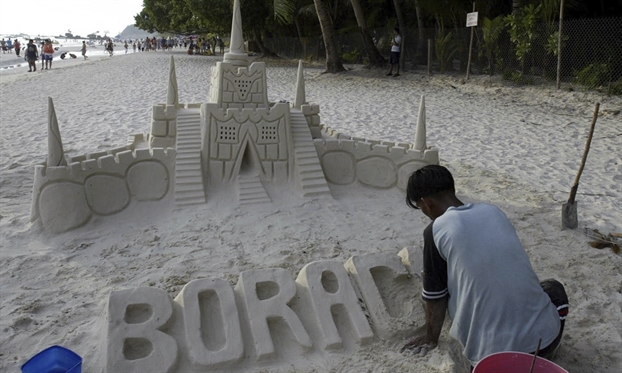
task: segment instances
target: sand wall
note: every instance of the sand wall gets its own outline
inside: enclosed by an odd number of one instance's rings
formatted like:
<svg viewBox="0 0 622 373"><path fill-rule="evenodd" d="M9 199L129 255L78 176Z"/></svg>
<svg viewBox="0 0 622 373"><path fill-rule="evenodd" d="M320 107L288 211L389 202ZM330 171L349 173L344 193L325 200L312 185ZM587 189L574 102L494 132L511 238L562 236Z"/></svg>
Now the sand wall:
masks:
<svg viewBox="0 0 622 373"><path fill-rule="evenodd" d="M438 149L430 148L423 150L414 149L412 144L369 140L363 138L351 137L340 134L328 127L322 127L322 131L327 135L322 139L315 139L314 143L325 175L328 182L339 185L346 185L357 182L370 187L385 189L395 187L405 191L409 175L416 170L426 165L439 163Z"/></svg>
<svg viewBox="0 0 622 373"><path fill-rule="evenodd" d="M115 214L125 210L132 202L165 201L172 193L172 178L174 168L175 150L170 148L165 149L161 148L129 150L129 146L98 153L90 153L84 156L70 159L67 166L56 167L36 166L33 187L31 221L40 220L46 230L56 233L66 231L85 224L95 215L104 216Z"/></svg>

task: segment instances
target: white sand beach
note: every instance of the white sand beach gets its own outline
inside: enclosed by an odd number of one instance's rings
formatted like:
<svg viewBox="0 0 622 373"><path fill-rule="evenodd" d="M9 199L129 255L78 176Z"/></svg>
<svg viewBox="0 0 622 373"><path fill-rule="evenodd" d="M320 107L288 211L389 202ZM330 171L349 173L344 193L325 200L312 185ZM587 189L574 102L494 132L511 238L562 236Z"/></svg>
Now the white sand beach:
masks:
<svg viewBox="0 0 622 373"><path fill-rule="evenodd" d="M208 200L207 204L171 211L126 212L106 218L97 218L77 229L54 236L29 221L35 165L44 162L47 152L47 98L52 96L66 155L72 156L124 146L128 135L149 132L152 103L165 102L170 55L175 57L180 102L204 103L209 95L210 69L222 56L188 56L185 51L129 53L111 57L55 61L52 69L28 73L26 65L0 71L0 121L1 125L0 186L0 372L15 372L34 354L54 344L64 345L83 357L83 372L104 372L105 311L110 291L141 287L164 288L173 299L187 282L200 278L222 278L235 285L240 273L251 269L284 268L295 277L305 264L318 260L345 261L354 255L399 252L402 248L422 246L422 231L430 221L420 212L407 208L401 191L331 186L332 198L288 198L273 204L232 208L223 201ZM342 133L370 139L413 142L421 94L426 96L427 144L438 148L442 163L455 174L457 194L464 202L488 202L498 205L514 224L539 278L556 278L565 284L571 305L561 346L554 361L571 372L594 373L620 372L622 365L622 256L610 250L589 247L585 229L597 229L603 233L622 233L622 99L580 90L554 89L554 85L517 87L494 77L474 76L464 85L461 76L427 76L424 69L404 72L399 78L386 77L384 72L351 65L347 74L323 74L323 65L305 66L306 100L320 105L322 123ZM445 332L438 347L423 357L398 353L406 339L387 340L375 339L371 344L328 353L319 351L306 357L288 350L273 361L261 364L244 363L233 372L465 372L454 346ZM577 193L579 229L561 231L561 210L579 168L595 103L602 104L591 147ZM270 101L294 101L297 64L266 60Z"/></svg>

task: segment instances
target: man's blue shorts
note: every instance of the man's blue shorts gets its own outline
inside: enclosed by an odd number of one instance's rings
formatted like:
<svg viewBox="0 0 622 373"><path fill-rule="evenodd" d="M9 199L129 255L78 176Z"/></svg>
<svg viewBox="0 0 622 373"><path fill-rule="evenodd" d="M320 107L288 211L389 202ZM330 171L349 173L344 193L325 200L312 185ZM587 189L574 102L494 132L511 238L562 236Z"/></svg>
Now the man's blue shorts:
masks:
<svg viewBox="0 0 622 373"><path fill-rule="evenodd" d="M390 55L390 64L394 65L399 64L400 56L400 52L391 52Z"/></svg>

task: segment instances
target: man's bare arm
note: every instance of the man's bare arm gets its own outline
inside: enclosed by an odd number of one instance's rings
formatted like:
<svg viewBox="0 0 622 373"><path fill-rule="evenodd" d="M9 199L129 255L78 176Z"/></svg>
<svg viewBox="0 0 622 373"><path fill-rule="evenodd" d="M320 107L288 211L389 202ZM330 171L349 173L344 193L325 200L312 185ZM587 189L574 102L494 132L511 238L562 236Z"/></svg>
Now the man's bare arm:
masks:
<svg viewBox="0 0 622 373"><path fill-rule="evenodd" d="M430 349L436 347L439 339L447 308L447 298L435 301L426 301L426 334L416 337L403 346L402 351L406 349L412 350L426 345Z"/></svg>

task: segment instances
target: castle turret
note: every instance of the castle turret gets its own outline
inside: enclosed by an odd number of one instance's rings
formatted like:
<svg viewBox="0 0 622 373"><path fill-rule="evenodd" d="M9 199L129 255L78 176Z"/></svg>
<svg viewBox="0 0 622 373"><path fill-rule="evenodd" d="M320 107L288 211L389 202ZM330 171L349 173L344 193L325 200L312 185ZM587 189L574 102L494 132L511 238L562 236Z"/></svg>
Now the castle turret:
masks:
<svg viewBox="0 0 622 373"><path fill-rule="evenodd" d="M167 95L166 104L169 105L173 105L177 106L179 104L178 89L176 75L174 60L173 56L171 56L169 72L169 78Z"/></svg>
<svg viewBox="0 0 622 373"><path fill-rule="evenodd" d="M64 152L57 120L52 98L48 96L48 150L47 167L68 166L64 156Z"/></svg>
<svg viewBox="0 0 622 373"><path fill-rule="evenodd" d="M238 67L248 67L249 63L247 53L245 52L243 35L242 22L240 7L240 0L234 0L233 11L231 34L229 52L225 53L223 58L223 62L227 62Z"/></svg>
<svg viewBox="0 0 622 373"><path fill-rule="evenodd" d="M303 68L303 64L302 60L299 60L297 80L296 87L296 94L294 103L293 107L299 110L304 103L305 103L306 99L305 94L304 73Z"/></svg>
<svg viewBox="0 0 622 373"><path fill-rule="evenodd" d="M427 149L426 138L426 123L425 106L425 102L424 95L422 95L421 98L416 129L414 144L414 149L423 151Z"/></svg>

